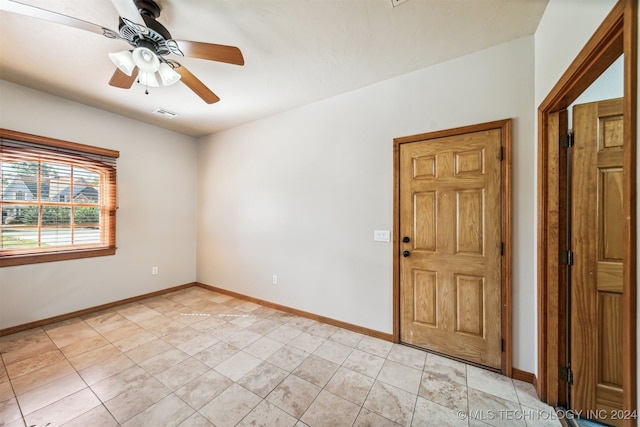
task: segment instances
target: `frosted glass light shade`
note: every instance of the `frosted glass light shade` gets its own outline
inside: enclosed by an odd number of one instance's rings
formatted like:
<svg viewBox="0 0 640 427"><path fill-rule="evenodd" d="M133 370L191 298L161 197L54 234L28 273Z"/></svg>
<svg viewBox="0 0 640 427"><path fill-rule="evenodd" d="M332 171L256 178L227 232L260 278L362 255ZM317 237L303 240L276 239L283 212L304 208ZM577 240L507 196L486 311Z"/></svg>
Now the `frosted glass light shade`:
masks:
<svg viewBox="0 0 640 427"><path fill-rule="evenodd" d="M143 47L138 47L133 50L132 57L133 63L143 72L154 73L159 70L160 63L158 58L156 54L151 50L147 48Z"/></svg>
<svg viewBox="0 0 640 427"><path fill-rule="evenodd" d="M158 72L164 86L169 86L179 81L181 77L181 75L175 71L174 71L172 67L165 63L161 63Z"/></svg>
<svg viewBox="0 0 640 427"><path fill-rule="evenodd" d="M138 79L140 84L144 86L151 87L159 87L159 83L155 74L155 72L149 72L141 71L138 75Z"/></svg>
<svg viewBox="0 0 640 427"><path fill-rule="evenodd" d="M131 76L136 65L133 60L132 54L129 50L116 53L110 53L108 54L113 63L124 73L129 76Z"/></svg>

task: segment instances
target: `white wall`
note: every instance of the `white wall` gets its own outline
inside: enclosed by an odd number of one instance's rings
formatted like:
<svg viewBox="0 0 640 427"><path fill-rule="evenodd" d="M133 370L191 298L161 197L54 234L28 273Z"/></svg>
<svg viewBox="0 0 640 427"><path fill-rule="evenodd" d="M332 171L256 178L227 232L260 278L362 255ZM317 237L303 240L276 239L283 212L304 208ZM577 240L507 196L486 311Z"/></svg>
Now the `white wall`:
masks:
<svg viewBox="0 0 640 427"><path fill-rule="evenodd" d="M535 35L535 106L538 107L570 65L616 3L616 0L550 0Z"/></svg>
<svg viewBox="0 0 640 427"><path fill-rule="evenodd" d="M373 241L373 229L392 229L393 138L507 118L514 118L514 302L514 366L530 372L534 370L534 294L534 210L533 77L533 36L521 39L256 122L201 139L198 157L199 161L197 281L383 332L392 333L392 244ZM278 274L278 285L272 285L272 274Z"/></svg>
<svg viewBox="0 0 640 427"><path fill-rule="evenodd" d="M118 174L117 253L113 256L0 268L0 329L30 322L194 281L195 273L196 141L191 138L0 80L0 127L75 142L119 150ZM151 275L152 266L159 266L159 275Z"/></svg>

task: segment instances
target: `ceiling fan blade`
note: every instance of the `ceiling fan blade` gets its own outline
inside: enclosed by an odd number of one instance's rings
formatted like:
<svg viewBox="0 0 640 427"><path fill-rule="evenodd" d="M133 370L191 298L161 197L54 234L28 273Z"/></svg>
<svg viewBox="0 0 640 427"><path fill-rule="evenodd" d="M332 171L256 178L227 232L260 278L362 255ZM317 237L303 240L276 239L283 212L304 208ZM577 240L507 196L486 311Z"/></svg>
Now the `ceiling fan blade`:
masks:
<svg viewBox="0 0 640 427"><path fill-rule="evenodd" d="M242 54L238 47L183 40L174 40L177 44L181 52L183 52L184 56L233 64L238 65L244 65L244 59Z"/></svg>
<svg viewBox="0 0 640 427"><path fill-rule="evenodd" d="M11 12L68 26L81 29L103 35L109 38L121 38L118 33L105 27L48 10L8 0L0 0L0 10Z"/></svg>
<svg viewBox="0 0 640 427"><path fill-rule="evenodd" d="M129 89L132 85L136 79L138 74L138 69L136 66L133 71L131 76L129 76L123 72L117 67L109 82L109 85L120 88L125 89Z"/></svg>
<svg viewBox="0 0 640 427"><path fill-rule="evenodd" d="M221 99L216 95L196 77L189 71L185 67L178 64L178 66L173 70L180 74L182 82L207 103L212 104L219 101Z"/></svg>
<svg viewBox="0 0 640 427"><path fill-rule="evenodd" d="M146 27L145 22L142 17L137 7L132 0L111 0L113 4L121 18L125 18L131 22L139 26Z"/></svg>

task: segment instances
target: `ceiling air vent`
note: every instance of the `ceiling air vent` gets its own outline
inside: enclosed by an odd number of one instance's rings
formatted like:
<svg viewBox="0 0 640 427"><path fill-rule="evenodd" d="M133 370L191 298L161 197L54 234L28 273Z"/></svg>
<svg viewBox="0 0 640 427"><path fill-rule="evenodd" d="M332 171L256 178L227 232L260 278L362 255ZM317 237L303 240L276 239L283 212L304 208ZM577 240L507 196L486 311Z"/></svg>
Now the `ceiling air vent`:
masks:
<svg viewBox="0 0 640 427"><path fill-rule="evenodd" d="M168 110L161 107L160 107L153 111L153 113L154 113L162 116L169 119L172 119L180 115L176 113Z"/></svg>

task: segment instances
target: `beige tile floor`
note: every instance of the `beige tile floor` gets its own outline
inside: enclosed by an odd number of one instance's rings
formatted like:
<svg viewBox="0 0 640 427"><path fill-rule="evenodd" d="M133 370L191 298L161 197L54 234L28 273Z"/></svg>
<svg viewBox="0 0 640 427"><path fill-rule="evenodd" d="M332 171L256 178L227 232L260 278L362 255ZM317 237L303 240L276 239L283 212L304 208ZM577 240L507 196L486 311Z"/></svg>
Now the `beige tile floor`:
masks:
<svg viewBox="0 0 640 427"><path fill-rule="evenodd" d="M261 426L413 426L560 425L553 409L538 400L532 385L455 361L251 303L196 287L194 287L0 338L0 426Z"/></svg>

